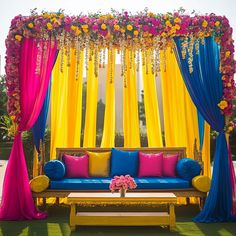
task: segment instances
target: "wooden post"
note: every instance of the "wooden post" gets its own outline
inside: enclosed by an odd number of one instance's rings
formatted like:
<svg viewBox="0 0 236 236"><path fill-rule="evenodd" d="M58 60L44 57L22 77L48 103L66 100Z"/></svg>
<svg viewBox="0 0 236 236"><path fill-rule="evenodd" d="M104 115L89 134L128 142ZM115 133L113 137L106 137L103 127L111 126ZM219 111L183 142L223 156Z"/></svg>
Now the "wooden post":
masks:
<svg viewBox="0 0 236 236"><path fill-rule="evenodd" d="M174 231L176 227L175 220L175 214L174 205L175 204L171 203L169 205L169 212L170 220L170 224L169 228L170 226L170 231Z"/></svg>
<svg viewBox="0 0 236 236"><path fill-rule="evenodd" d="M70 217L70 225L71 231L75 231L76 227L76 221L75 223L76 217L76 204L72 203L74 204L71 204Z"/></svg>

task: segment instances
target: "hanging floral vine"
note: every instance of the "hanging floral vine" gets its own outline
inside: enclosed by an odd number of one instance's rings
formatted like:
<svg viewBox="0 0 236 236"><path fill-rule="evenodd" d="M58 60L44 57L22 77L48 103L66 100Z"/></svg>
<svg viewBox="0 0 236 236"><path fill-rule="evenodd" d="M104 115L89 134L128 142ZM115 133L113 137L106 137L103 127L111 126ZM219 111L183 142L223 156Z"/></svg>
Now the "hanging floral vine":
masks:
<svg viewBox="0 0 236 236"><path fill-rule="evenodd" d="M125 11L121 12L117 12L113 10L111 14L107 14L103 15L98 13L88 15L70 16L66 15L61 11L55 13L45 12L39 14L33 11L30 16L17 16L12 20L10 30L6 42L6 72L8 103L8 111L14 121L18 123L20 118L19 87L19 73L18 69L21 43L24 39L29 37L45 39L56 39L58 47L61 51L61 58L62 64L64 52L69 59L70 47L75 48L78 61L80 58L80 51L85 50L85 64L89 61L88 49L91 49L91 55L95 55L96 70L105 63L105 48L115 48L121 53L122 71L125 77L126 64L125 59L126 49L132 49L132 53L137 54L136 62L139 62L140 53L150 48L153 52L152 73L157 73L159 70L159 50L165 50L169 46L173 47L173 37L177 36L181 36L186 39L183 43L182 54L185 58L186 53L192 54L194 42L196 51L198 51L199 45L205 37L214 36L215 40L220 46L220 70L222 74L223 86L223 96L218 105L224 115L231 115L233 107L232 100L234 99L235 85L233 77L235 72L234 47L232 37L232 28L230 27L228 19L224 16L216 16L215 14L205 15L188 15L181 11L172 13L162 14L155 14L146 10L133 15ZM190 57L189 64L190 72L195 69L192 66L192 60ZM190 38L190 49L188 43L188 38ZM71 61L67 61L68 66Z"/></svg>

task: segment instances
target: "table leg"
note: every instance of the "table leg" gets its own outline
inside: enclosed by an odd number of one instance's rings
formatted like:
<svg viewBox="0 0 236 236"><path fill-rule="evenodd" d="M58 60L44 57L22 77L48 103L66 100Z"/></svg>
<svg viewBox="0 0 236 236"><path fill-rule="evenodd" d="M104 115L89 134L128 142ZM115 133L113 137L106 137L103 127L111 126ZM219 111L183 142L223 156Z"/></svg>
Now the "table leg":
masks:
<svg viewBox="0 0 236 236"><path fill-rule="evenodd" d="M76 215L76 204L71 204L70 217L70 225L71 231L75 231L76 227L75 221Z"/></svg>
<svg viewBox="0 0 236 236"><path fill-rule="evenodd" d="M170 231L174 231L174 230L176 227L175 211L174 208L175 207L174 204L170 204L169 207L170 222Z"/></svg>

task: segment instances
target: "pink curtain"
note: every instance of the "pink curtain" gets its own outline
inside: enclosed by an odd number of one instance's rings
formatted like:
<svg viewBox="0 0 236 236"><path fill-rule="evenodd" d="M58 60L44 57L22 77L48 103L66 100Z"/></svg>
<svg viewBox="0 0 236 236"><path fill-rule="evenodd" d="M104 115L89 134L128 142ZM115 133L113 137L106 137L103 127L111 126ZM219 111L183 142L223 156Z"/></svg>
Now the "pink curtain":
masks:
<svg viewBox="0 0 236 236"><path fill-rule="evenodd" d="M24 154L21 136L21 132L31 128L39 115L41 109L49 82L51 71L52 70L57 49L54 41L46 40L24 39L21 46L19 69L20 95L21 119L18 129L18 132L15 137L4 179L3 188L2 201L0 211L0 220L21 220L42 219L48 216L44 213L40 213L35 207L29 185L29 179Z"/></svg>

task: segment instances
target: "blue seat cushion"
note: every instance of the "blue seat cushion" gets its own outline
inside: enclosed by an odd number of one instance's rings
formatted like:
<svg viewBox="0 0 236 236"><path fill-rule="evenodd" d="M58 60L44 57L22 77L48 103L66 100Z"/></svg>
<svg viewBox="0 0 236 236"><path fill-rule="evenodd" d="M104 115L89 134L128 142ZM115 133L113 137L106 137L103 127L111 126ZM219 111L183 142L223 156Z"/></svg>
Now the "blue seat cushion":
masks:
<svg viewBox="0 0 236 236"><path fill-rule="evenodd" d="M111 171L110 176L112 177L116 175L129 175L133 177L137 176L138 166L138 151L131 152L119 150L114 148L112 148L111 161Z"/></svg>
<svg viewBox="0 0 236 236"><path fill-rule="evenodd" d="M201 170L201 168L200 164L196 161L192 159L188 158L185 158L181 159L177 162L176 169L178 176L182 178L183 179L190 181L196 176L200 174Z"/></svg>
<svg viewBox="0 0 236 236"><path fill-rule="evenodd" d="M66 179L51 181L50 184L50 188L53 189L74 190L108 190L111 179L112 178L64 178ZM174 177L153 177L151 178L135 178L135 180L137 184L137 189L181 189L190 188L192 187L190 182L189 181Z"/></svg>
<svg viewBox="0 0 236 236"><path fill-rule="evenodd" d="M63 179L63 178L65 174L65 167L64 163L58 160L50 160L52 161L48 161L44 166L44 171L45 175L49 177L50 180L58 180Z"/></svg>

